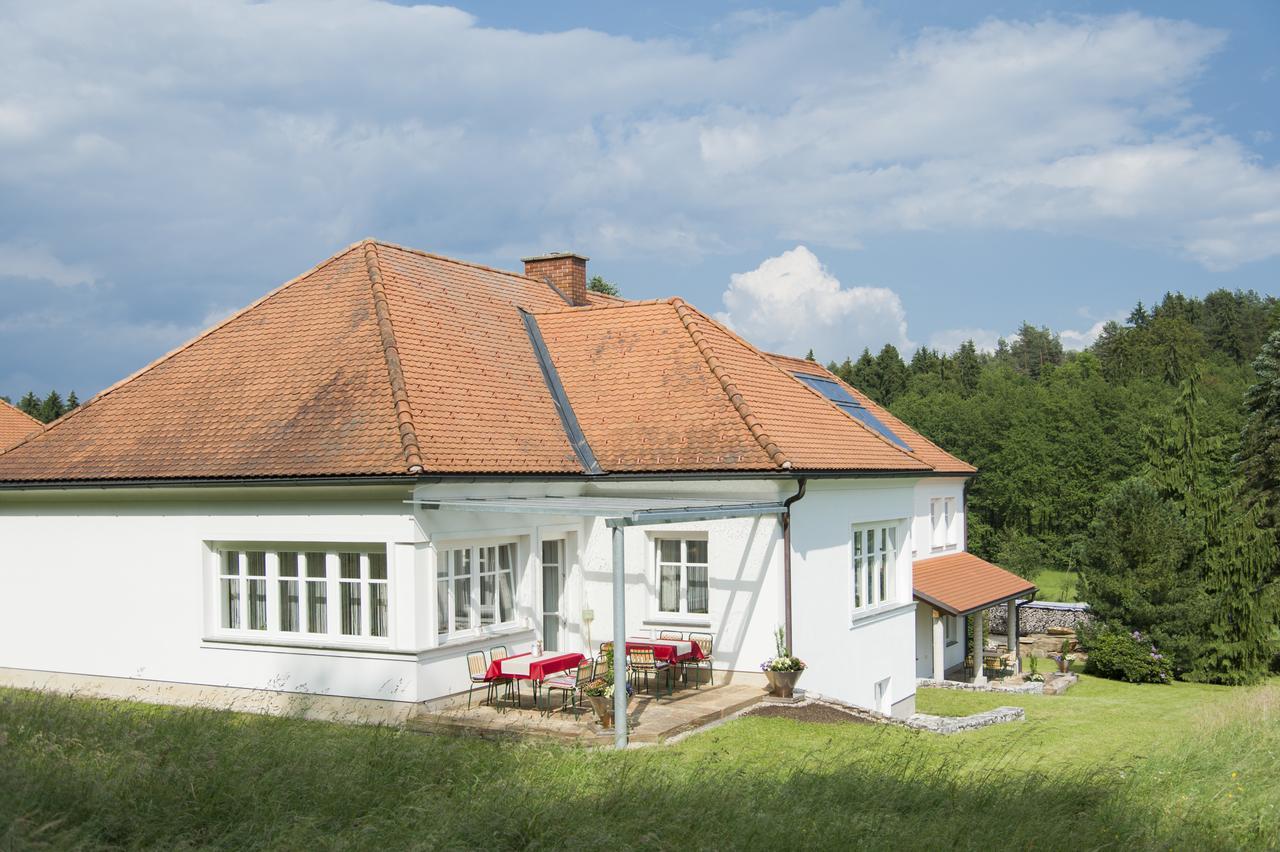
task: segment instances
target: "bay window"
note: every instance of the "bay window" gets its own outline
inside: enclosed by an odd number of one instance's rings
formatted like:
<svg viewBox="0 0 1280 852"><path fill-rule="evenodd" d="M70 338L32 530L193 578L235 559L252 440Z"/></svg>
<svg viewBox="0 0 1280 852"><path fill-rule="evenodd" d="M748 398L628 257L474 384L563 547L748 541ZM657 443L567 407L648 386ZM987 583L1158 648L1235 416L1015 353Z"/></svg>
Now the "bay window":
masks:
<svg viewBox="0 0 1280 852"><path fill-rule="evenodd" d="M386 551L381 548L354 546L303 551L266 546L218 550L217 592L219 628L224 631L296 640L337 639L386 639L389 635L389 595ZM336 602L338 612L330 615L331 602Z"/></svg>
<svg viewBox="0 0 1280 852"><path fill-rule="evenodd" d="M895 600L895 572L897 552L897 524L879 524L854 527L852 532L851 607L855 612L870 609Z"/></svg>
<svg viewBox="0 0 1280 852"><path fill-rule="evenodd" d="M709 614L708 543L705 539L675 539L661 538L656 540L657 560L656 572L657 610L662 613L695 614Z"/></svg>
<svg viewBox="0 0 1280 852"><path fill-rule="evenodd" d="M439 552L436 565L437 631L438 641L446 641L456 635L464 635L469 631L515 624L515 598L517 546L515 542L445 548Z"/></svg>

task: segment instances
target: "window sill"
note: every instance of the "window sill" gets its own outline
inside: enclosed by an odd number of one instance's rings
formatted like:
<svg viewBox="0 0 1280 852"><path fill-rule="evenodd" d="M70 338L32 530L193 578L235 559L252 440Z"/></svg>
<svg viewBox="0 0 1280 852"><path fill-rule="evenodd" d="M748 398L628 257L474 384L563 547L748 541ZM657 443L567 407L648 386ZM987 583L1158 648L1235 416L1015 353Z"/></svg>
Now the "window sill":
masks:
<svg viewBox="0 0 1280 852"><path fill-rule="evenodd" d="M487 632L456 637L445 641L420 652L420 656L429 657L436 654L443 655L450 655L457 651L475 648L480 648L487 651L490 644L495 640L509 639L513 637L530 636L534 635L534 627L526 625L512 625L498 628L492 628Z"/></svg>
<svg viewBox="0 0 1280 852"><path fill-rule="evenodd" d="M915 600L902 603L884 604L872 609L860 610L854 613L850 621L850 629L858 628L887 619L907 611L915 612L916 606Z"/></svg>
<svg viewBox="0 0 1280 852"><path fill-rule="evenodd" d="M319 642L284 641L277 639L264 639L221 636L210 636L202 638L202 647L220 650L272 651L286 653L319 653L326 656L339 656L343 655L364 656L370 655L380 657L394 656L412 658L417 656L416 652L392 649L384 645L361 644L331 644Z"/></svg>

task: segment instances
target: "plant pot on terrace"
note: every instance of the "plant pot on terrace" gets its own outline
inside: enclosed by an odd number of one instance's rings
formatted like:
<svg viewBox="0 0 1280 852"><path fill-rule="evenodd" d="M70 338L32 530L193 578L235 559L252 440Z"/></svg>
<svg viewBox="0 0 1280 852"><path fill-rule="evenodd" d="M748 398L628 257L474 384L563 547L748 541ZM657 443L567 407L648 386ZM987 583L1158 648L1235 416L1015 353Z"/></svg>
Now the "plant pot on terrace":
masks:
<svg viewBox="0 0 1280 852"><path fill-rule="evenodd" d="M766 670L765 673L767 677L772 695L781 698L792 698L797 683L804 670L782 671Z"/></svg>
<svg viewBox="0 0 1280 852"><path fill-rule="evenodd" d="M613 727L613 698L610 696L587 694L587 698L596 716L598 722L602 728L609 729Z"/></svg>
<svg viewBox="0 0 1280 852"><path fill-rule="evenodd" d="M794 656L786 646L783 628L776 631L775 636L777 655L761 663L761 670L766 674L772 695L781 698L793 698L796 684L806 667L802 660Z"/></svg>

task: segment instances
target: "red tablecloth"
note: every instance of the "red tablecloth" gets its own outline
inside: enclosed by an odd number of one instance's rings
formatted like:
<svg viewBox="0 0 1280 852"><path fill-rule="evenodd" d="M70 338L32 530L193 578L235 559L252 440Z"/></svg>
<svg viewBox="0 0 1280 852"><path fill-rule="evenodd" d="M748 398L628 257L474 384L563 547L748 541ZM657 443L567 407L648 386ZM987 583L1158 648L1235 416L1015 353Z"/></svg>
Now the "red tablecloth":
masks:
<svg viewBox="0 0 1280 852"><path fill-rule="evenodd" d="M510 678L520 680L544 680L549 675L572 669L586 658L580 653L545 654L540 658L529 663L528 673L503 669L503 663L530 656L526 653L491 661L484 678L490 680L501 678Z"/></svg>
<svg viewBox="0 0 1280 852"><path fill-rule="evenodd" d="M691 642L691 649L689 653L682 655L678 655L676 646L668 641L660 640L650 640L628 639L625 645L628 651L638 648L651 648L654 652L655 659L671 663L686 661L698 661L706 658L698 642Z"/></svg>

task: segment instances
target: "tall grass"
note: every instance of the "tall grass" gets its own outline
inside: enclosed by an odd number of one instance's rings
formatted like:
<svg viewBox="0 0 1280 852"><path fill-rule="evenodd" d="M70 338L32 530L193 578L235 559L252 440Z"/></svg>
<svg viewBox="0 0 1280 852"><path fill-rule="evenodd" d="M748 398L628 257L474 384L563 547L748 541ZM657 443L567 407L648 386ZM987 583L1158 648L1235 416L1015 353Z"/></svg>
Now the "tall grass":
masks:
<svg viewBox="0 0 1280 852"><path fill-rule="evenodd" d="M1137 764L1036 768L1032 730L1010 727L1005 746L976 756L958 740L882 726L806 726L781 719L746 718L672 746L617 753L548 745L513 744L267 717L58 697L48 694L0 690L0 848L589 848L870 847L879 848L1214 848L1276 844L1274 813L1260 795L1241 808L1222 803L1221 775L1229 763L1252 784L1280 785L1274 691L1261 700L1272 714L1269 725L1235 711L1203 718L1207 748L1175 748ZM1048 807L1062 817L1058 822L1024 818Z"/></svg>

